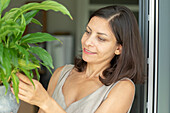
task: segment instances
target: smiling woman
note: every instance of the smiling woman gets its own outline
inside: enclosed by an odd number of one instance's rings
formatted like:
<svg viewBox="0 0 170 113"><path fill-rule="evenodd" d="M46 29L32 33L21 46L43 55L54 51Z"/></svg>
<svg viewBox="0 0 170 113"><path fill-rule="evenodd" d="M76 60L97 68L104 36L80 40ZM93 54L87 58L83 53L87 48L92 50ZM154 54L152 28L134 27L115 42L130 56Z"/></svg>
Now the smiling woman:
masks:
<svg viewBox="0 0 170 113"><path fill-rule="evenodd" d="M110 84L119 80L125 77L127 77L131 79L136 83L138 83L143 82L144 78L143 70L144 66L144 61L142 45L140 36L138 26L136 19L134 15L130 10L125 7L119 6L111 7L113 6L111 6L106 8L102 8L92 14L90 18L85 32L82 38L82 48L84 48L88 50L94 51L93 49L98 52L98 58L100 54L100 56L101 62L106 62L110 65L103 73L105 79L103 79L99 75L100 80L104 82L106 79L106 84L104 85L110 85ZM83 54L81 59L76 59L77 68L80 72L81 71L85 68L87 64L86 59L90 57L93 62L97 62L99 60L97 57L97 59L91 56L87 57L86 58L87 54ZM111 56L111 59L109 59L109 56ZM83 53L85 53L84 50ZM82 64L84 65L79 65Z"/></svg>
<svg viewBox="0 0 170 113"><path fill-rule="evenodd" d="M93 13L89 20L84 34L81 41L82 45L82 58L76 58L75 65L66 65L61 67L56 70L50 80L47 93L42 86L38 81L34 80L35 88L30 82L28 78L19 73L17 74L20 80L20 85L19 98L31 104L36 105L40 107L39 113L67 113L124 113L129 113L133 100L135 93L135 83L143 81L143 65L144 61L141 40L137 23L135 18L132 12L128 8L121 6L109 6L100 9Z"/></svg>
<svg viewBox="0 0 170 113"><path fill-rule="evenodd" d="M117 44L116 39L111 29L110 28L108 21L105 19L95 16L89 22L87 26L86 32L84 34L81 41L82 41L82 45L83 51L82 56L83 60L89 63L97 63L99 64L103 62L109 63L116 53L116 55L118 55L122 52L121 51L122 46ZM103 24L100 24L101 23Z"/></svg>

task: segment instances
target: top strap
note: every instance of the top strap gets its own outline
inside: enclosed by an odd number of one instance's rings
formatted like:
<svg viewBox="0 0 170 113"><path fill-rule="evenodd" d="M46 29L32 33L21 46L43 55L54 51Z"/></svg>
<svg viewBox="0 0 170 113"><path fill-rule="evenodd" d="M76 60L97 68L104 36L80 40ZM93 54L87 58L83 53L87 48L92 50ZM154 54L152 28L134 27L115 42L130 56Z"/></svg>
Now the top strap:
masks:
<svg viewBox="0 0 170 113"><path fill-rule="evenodd" d="M57 84L59 84L61 81L65 76L67 72L71 70L74 66L75 65L67 64L63 67L63 68L60 75L59 79Z"/></svg>

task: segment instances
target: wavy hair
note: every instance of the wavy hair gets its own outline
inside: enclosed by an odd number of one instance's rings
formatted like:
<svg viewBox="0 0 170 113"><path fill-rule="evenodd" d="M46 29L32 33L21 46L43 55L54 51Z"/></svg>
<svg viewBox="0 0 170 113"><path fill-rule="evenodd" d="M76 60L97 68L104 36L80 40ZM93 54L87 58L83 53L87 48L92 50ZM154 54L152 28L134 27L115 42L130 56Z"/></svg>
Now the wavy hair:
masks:
<svg viewBox="0 0 170 113"><path fill-rule="evenodd" d="M127 8L123 6L119 6L116 5L112 6L108 6L100 9L96 11L91 15L89 20L95 16L98 17L108 20L110 26L114 35L115 35L117 42L118 45L119 43L122 47L122 51L120 55L115 55L111 61L110 64L112 65L103 71L103 74L104 78L100 77L99 78L101 82L107 86L125 77L129 78L134 81L132 82L139 83L143 82L144 78L144 62L145 64L144 57L142 43L137 22L135 17L133 13ZM80 72L84 71L86 69L87 63L81 58L76 58L75 61L75 68Z"/></svg>

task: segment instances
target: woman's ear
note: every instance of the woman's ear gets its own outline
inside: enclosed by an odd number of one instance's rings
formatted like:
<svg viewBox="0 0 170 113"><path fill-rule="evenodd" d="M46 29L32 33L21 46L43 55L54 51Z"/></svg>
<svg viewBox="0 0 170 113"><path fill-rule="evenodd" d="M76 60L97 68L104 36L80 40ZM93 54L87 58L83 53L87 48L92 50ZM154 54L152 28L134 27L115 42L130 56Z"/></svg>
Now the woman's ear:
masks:
<svg viewBox="0 0 170 113"><path fill-rule="evenodd" d="M115 55L120 55L122 51L122 45L119 44L116 49L115 51Z"/></svg>

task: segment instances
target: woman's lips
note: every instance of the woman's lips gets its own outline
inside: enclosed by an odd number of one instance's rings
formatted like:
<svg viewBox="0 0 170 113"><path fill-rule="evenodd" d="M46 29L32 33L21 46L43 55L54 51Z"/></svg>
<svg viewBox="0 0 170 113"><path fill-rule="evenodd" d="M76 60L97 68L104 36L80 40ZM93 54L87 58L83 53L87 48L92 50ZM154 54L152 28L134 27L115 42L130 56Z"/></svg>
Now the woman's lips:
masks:
<svg viewBox="0 0 170 113"><path fill-rule="evenodd" d="M84 48L83 51L85 54L96 54L96 52L92 52Z"/></svg>

